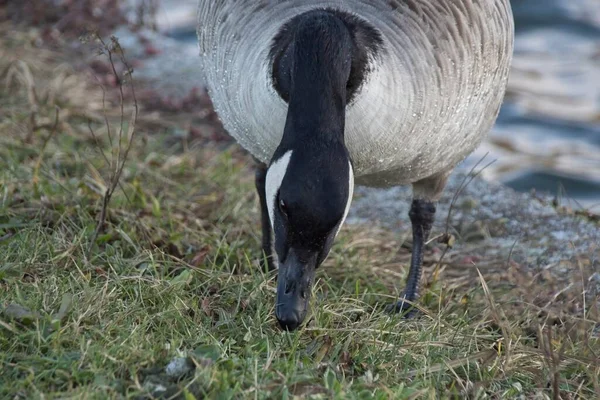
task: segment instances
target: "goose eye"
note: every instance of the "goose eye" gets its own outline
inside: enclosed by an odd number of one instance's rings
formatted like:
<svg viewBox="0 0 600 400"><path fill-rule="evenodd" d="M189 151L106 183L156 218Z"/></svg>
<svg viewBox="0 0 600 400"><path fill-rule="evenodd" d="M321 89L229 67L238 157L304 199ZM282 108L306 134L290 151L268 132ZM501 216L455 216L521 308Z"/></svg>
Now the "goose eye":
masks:
<svg viewBox="0 0 600 400"><path fill-rule="evenodd" d="M279 208L281 212L285 215L287 215L287 207L283 199L280 199L279 202Z"/></svg>

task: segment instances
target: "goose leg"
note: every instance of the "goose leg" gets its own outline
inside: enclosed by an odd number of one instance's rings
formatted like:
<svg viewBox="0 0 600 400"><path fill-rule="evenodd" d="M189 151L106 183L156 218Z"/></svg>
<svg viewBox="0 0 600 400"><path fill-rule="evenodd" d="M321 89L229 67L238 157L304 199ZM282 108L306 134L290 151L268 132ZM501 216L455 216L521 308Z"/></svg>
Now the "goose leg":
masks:
<svg viewBox="0 0 600 400"><path fill-rule="evenodd" d="M414 303L418 300L422 270L423 252L424 246L428 238L435 220L436 204L441 196L450 172L428 178L413 184L413 199L409 213L412 226L413 243L410 267L404 292L399 301L389 307L389 311L403 313L406 318L414 317L414 309L410 303Z"/></svg>
<svg viewBox="0 0 600 400"><path fill-rule="evenodd" d="M265 185L267 169L266 165L258 162L255 173L255 184L258 194L260 203L261 213L262 237L262 249L264 253L264 260L266 260L266 268L270 271L274 269L272 249L272 231L268 213L268 209L266 199ZM265 269L265 265L261 262L263 269Z"/></svg>
<svg viewBox="0 0 600 400"><path fill-rule="evenodd" d="M412 249L411 262L405 289L401 299L393 306L391 311L402 313L408 312L404 315L408 318L414 316L414 309L411 305L419 298L419 288L422 271L423 250L424 245L428 238L435 218L436 205L431 201L420 199L415 199L412 203L409 215L412 225L413 244Z"/></svg>

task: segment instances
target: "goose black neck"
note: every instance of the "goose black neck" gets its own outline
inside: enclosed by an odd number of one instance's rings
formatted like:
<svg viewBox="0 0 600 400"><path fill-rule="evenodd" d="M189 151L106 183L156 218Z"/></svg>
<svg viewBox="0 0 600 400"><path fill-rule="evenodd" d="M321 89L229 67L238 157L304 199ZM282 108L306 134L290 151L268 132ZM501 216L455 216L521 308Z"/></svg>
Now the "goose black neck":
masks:
<svg viewBox="0 0 600 400"><path fill-rule="evenodd" d="M331 141L343 143L344 135L345 110L347 98L346 89L351 69L352 53L354 44L351 34L342 20L331 13L324 11L316 11L306 14L298 21L293 35L277 66L279 74L276 78L284 98L287 97L288 105L288 113L282 141L295 145L314 142L317 138L320 143Z"/></svg>

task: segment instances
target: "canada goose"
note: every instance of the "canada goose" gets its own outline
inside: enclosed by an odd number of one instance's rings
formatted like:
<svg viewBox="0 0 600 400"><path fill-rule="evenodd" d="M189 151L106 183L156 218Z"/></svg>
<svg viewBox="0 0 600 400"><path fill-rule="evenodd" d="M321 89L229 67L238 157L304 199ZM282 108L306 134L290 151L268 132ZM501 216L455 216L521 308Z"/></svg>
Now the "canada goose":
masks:
<svg viewBox="0 0 600 400"><path fill-rule="evenodd" d="M270 268L279 267L275 313L283 329L295 330L305 318L315 272L328 254L350 207L354 184L382 187L412 183L413 197L410 213L413 235L412 257L404 295L391 309L405 312L418 296L423 247L434 221L436 206L452 169L476 148L494 124L505 92L513 48L514 30L510 0L200 0L198 32L201 64L207 89L222 123L232 136L260 162L255 178L262 212L263 249Z"/></svg>

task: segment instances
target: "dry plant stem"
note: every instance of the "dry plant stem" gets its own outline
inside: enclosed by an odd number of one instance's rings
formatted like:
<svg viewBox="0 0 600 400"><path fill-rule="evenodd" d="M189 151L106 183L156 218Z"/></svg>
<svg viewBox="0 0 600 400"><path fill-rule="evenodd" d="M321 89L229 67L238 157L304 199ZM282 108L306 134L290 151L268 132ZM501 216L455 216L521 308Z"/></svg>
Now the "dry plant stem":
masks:
<svg viewBox="0 0 600 400"><path fill-rule="evenodd" d="M34 168L33 179L35 185L38 181L39 171L45 150L46 150L48 144L54 135L56 134L59 122L59 117L60 111L58 107L56 107L55 121L50 132L44 140L41 150Z"/></svg>
<svg viewBox="0 0 600 400"><path fill-rule="evenodd" d="M109 46L98 34L94 34L95 38L101 43L101 51L107 55L111 70L118 85L119 93L120 119L117 148L115 153L111 131L105 108L103 110L106 125L111 149L111 157L110 161L102 149L103 156L109 167L109 182L103 196L102 204L96 228L89 246L88 253L90 253L105 223L110 201L117 187L120 186L120 179L131 148L135 134L135 128L137 121L139 111L132 74L133 70L127 62L125 58L124 53L116 37L111 37L111 43ZM125 111L124 80L119 75L116 69L114 55L116 53L126 69L125 74L129 76L129 84L132 94L133 108L132 115L129 122L127 134L127 142L124 149L122 143L125 120ZM89 122L88 127L97 145L99 142ZM105 91L103 87L103 105L105 100Z"/></svg>
<svg viewBox="0 0 600 400"><path fill-rule="evenodd" d="M91 125L92 121L88 119L88 128L95 142L97 147L109 168L112 172L115 159L112 150L114 147L112 137L112 133L111 128L106 111L106 90L104 86L96 75L94 75L97 82L102 91L102 101L103 117L103 121L107 129L107 136L109 141L109 145L111 149L111 159L109 160L100 142ZM120 180L118 184L121 189L129 202L130 200L120 182ZM135 91L134 93L134 101L135 99Z"/></svg>
<svg viewBox="0 0 600 400"><path fill-rule="evenodd" d="M13 76L20 76L21 79L26 86L28 102L31 108L29 115L29 131L24 140L25 143L31 143L37 124L36 119L39 109L39 97L36 90L35 83L30 67L25 62L18 60L8 66L5 72L6 76L6 87L8 88Z"/></svg>
<svg viewBox="0 0 600 400"><path fill-rule="evenodd" d="M486 153L471 169L467 175L463 179L452 199L446 219L445 232L437 237L433 238L426 242L426 245L437 238L444 242L446 245L436 264L434 275L436 275L442 265L442 262L449 249L451 248L449 231L451 214L458 197L462 192L473 180L477 176L496 161L496 160L491 161L478 171L474 173L475 170L483 160L487 157L488 153Z"/></svg>
<svg viewBox="0 0 600 400"><path fill-rule="evenodd" d="M105 125L107 129L107 135L111 149L111 155L113 146L111 128L106 111L106 90L104 86L96 75L94 75L97 82L102 91L102 102L103 118ZM100 143L91 126L91 120L88 120L88 127L102 155L110 169L112 170L112 156L110 160L108 159Z"/></svg>
<svg viewBox="0 0 600 400"><path fill-rule="evenodd" d="M493 298L492 294L480 270L477 267L477 271L480 281L481 285L493 319L495 323L499 326L502 333L504 345L504 359L506 363L510 362L511 350L511 340L510 331L507 326L505 317L501 310L496 307L496 303ZM500 348L499 351L500 354Z"/></svg>
<svg viewBox="0 0 600 400"><path fill-rule="evenodd" d="M105 151L102 148L101 142L100 142L91 125L91 120L88 120L88 128L96 145L104 159L107 165L112 166L111 162L106 155Z"/></svg>
<svg viewBox="0 0 600 400"><path fill-rule="evenodd" d="M445 233L448 233L450 221L451 213L456 202L459 196L463 191L472 181L476 177L487 168L497 161L493 160L487 164L485 166L475 173L474 172L481 162L487 157L488 153L486 153L471 169L467 175L463 179L457 190L454 195L450 204L446 221L446 229Z"/></svg>
<svg viewBox="0 0 600 400"><path fill-rule="evenodd" d="M552 395L552 400L561 400L560 391L560 367L560 355L555 354L553 347L552 340L553 342L552 328L547 328L545 334L545 342L543 347L545 351L545 358L547 362L551 375ZM544 337L540 333L540 337Z"/></svg>

